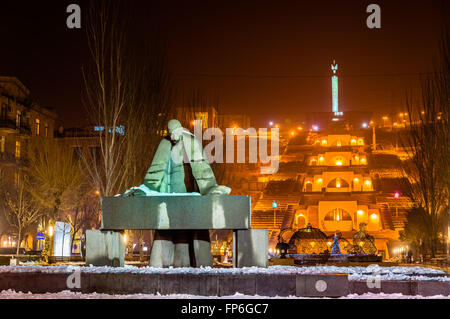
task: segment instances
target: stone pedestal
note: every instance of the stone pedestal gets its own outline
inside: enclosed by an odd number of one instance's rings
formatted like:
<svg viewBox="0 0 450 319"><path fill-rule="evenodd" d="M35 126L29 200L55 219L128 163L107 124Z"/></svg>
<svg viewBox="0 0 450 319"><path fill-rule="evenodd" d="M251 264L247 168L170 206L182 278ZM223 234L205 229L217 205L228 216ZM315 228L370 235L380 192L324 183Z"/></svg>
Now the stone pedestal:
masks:
<svg viewBox="0 0 450 319"><path fill-rule="evenodd" d="M124 267L125 247L122 238L121 233L112 231L88 230L86 232L86 265L101 266Z"/></svg>
<svg viewBox="0 0 450 319"><path fill-rule="evenodd" d="M268 230L264 229L250 229L248 230L236 230L233 234L233 266L238 268L245 267L250 267L254 266L268 268Z"/></svg>

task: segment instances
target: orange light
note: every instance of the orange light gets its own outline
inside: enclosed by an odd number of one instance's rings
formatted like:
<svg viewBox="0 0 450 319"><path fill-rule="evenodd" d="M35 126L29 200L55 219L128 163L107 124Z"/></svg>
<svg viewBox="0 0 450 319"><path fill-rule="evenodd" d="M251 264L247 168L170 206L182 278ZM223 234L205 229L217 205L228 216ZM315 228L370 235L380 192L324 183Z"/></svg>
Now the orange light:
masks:
<svg viewBox="0 0 450 319"><path fill-rule="evenodd" d="M378 218L378 215L375 213L374 212L371 216L372 217L370 218L374 220Z"/></svg>
<svg viewBox="0 0 450 319"><path fill-rule="evenodd" d="M358 210L357 213L360 217L361 216L364 214L364 211L362 210Z"/></svg>
<svg viewBox="0 0 450 319"><path fill-rule="evenodd" d="M336 165L338 166L342 166L342 161L336 161Z"/></svg>
<svg viewBox="0 0 450 319"><path fill-rule="evenodd" d="M319 161L323 161L324 159L324 157L322 156L320 156Z"/></svg>
<svg viewBox="0 0 450 319"><path fill-rule="evenodd" d="M354 182L359 182L359 180L356 176L354 179Z"/></svg>
<svg viewBox="0 0 450 319"><path fill-rule="evenodd" d="M371 185L371 181L370 180L366 180L365 183L367 185Z"/></svg>
<svg viewBox="0 0 450 319"><path fill-rule="evenodd" d="M317 183L322 183L323 181L322 177L321 179L320 177L317 181L319 182Z"/></svg>
<svg viewBox="0 0 450 319"><path fill-rule="evenodd" d="M95 190L95 195L98 195L96 196L100 195L100 191L99 190Z"/></svg>
<svg viewBox="0 0 450 319"><path fill-rule="evenodd" d="M295 132L291 132L290 135L293 136L295 135Z"/></svg>

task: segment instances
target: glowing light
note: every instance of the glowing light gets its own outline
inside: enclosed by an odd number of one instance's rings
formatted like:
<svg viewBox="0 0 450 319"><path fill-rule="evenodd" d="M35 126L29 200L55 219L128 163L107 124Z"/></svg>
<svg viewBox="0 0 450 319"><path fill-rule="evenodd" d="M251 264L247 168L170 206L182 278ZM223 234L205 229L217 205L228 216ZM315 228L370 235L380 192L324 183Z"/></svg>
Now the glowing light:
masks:
<svg viewBox="0 0 450 319"><path fill-rule="evenodd" d="M317 181L318 183L322 183L323 181L322 177L321 179L320 177Z"/></svg>
<svg viewBox="0 0 450 319"><path fill-rule="evenodd" d="M383 120L387 120L389 118L387 116L383 116L382 118Z"/></svg>
<svg viewBox="0 0 450 319"><path fill-rule="evenodd" d="M337 182L336 185L337 188L340 188L341 186L339 182Z"/></svg>
<svg viewBox="0 0 450 319"><path fill-rule="evenodd" d="M368 125L365 121L362 125L363 128L367 128L368 126Z"/></svg>
<svg viewBox="0 0 450 319"><path fill-rule="evenodd" d="M360 217L361 216L364 214L364 211L362 210L358 210L357 213Z"/></svg>
<svg viewBox="0 0 450 319"><path fill-rule="evenodd" d="M332 75L332 112L336 113L335 114L339 112L338 103L338 79L337 75ZM338 66L339 65L335 64L331 66L333 73L334 74L336 74L337 68L338 70Z"/></svg>
<svg viewBox="0 0 450 319"><path fill-rule="evenodd" d="M271 120L269 123L269 127L270 125L272 127L274 124Z"/></svg>
<svg viewBox="0 0 450 319"><path fill-rule="evenodd" d="M95 195L98 195L96 196L100 195L100 191L99 190L95 190Z"/></svg>
<svg viewBox="0 0 450 319"><path fill-rule="evenodd" d="M337 216L336 214L336 220L339 221L340 219L339 213Z"/></svg>
<svg viewBox="0 0 450 319"><path fill-rule="evenodd" d="M327 140L323 139L325 140L322 140L322 145L326 145L327 144Z"/></svg>
<svg viewBox="0 0 450 319"><path fill-rule="evenodd" d="M394 198L399 198L400 196L399 192L395 192L394 194Z"/></svg>
<svg viewBox="0 0 450 319"><path fill-rule="evenodd" d="M306 181L306 184L311 184L311 181L307 180L309 181Z"/></svg>
<svg viewBox="0 0 450 319"><path fill-rule="evenodd" d="M295 135L295 132L291 132L290 135L293 136Z"/></svg>
<svg viewBox="0 0 450 319"><path fill-rule="evenodd" d="M356 139L352 139L351 142L352 145L356 145Z"/></svg>
<svg viewBox="0 0 450 319"><path fill-rule="evenodd" d="M49 236L52 237L54 232L54 230L52 226L49 226L48 233Z"/></svg>
<svg viewBox="0 0 450 319"><path fill-rule="evenodd" d="M342 166L343 162L342 164L342 161L338 160L337 162L336 160L336 166Z"/></svg>
<svg viewBox="0 0 450 319"><path fill-rule="evenodd" d="M273 251L273 249L271 248L269 248L269 253L272 253Z"/></svg>
<svg viewBox="0 0 450 319"><path fill-rule="evenodd" d="M360 181L359 180L356 176L354 179L354 183L355 181L356 183Z"/></svg>
<svg viewBox="0 0 450 319"><path fill-rule="evenodd" d="M361 163L365 163L366 161L366 159L364 158L362 158L360 159Z"/></svg>
<svg viewBox="0 0 450 319"><path fill-rule="evenodd" d="M297 127L297 129L301 131L302 129L303 131L303 127Z"/></svg>
<svg viewBox="0 0 450 319"><path fill-rule="evenodd" d="M370 180L366 180L365 183L366 185L370 186L371 185L371 181Z"/></svg>
<svg viewBox="0 0 450 319"><path fill-rule="evenodd" d="M324 161L324 157L322 156L320 156L319 159L319 161Z"/></svg>
<svg viewBox="0 0 450 319"><path fill-rule="evenodd" d="M375 213L374 212L371 216L371 219L376 220L378 217L379 216Z"/></svg>
<svg viewBox="0 0 450 319"><path fill-rule="evenodd" d="M314 131L318 131L319 129L320 128L316 125L312 125L314 126L312 127Z"/></svg>
<svg viewBox="0 0 450 319"><path fill-rule="evenodd" d="M338 141L337 142L337 146L340 147L342 146L340 145L342 145L340 140Z"/></svg>
<svg viewBox="0 0 450 319"><path fill-rule="evenodd" d="M123 237L123 242L126 243L127 243L127 241L128 239L126 234L124 234Z"/></svg>

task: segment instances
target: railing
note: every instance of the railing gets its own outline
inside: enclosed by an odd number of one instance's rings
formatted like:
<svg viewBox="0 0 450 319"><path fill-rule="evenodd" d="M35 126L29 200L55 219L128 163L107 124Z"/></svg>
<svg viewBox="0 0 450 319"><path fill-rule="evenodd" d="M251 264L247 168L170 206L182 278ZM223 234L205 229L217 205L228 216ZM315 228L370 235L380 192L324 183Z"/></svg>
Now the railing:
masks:
<svg viewBox="0 0 450 319"><path fill-rule="evenodd" d="M20 123L20 125L18 127L16 121L12 119L3 117L4 118L0 118L0 128L5 128L14 130L18 130L19 134L30 135L31 133L31 129L28 123Z"/></svg>
<svg viewBox="0 0 450 319"><path fill-rule="evenodd" d="M7 118L0 118L0 128L7 128L15 130L16 128L16 122L14 120Z"/></svg>

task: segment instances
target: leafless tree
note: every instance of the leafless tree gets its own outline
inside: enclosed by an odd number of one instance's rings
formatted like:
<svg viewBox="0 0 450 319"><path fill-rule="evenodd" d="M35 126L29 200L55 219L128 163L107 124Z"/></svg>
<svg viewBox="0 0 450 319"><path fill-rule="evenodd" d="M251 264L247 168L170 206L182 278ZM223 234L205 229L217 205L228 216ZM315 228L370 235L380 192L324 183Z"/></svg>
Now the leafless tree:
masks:
<svg viewBox="0 0 450 319"><path fill-rule="evenodd" d="M78 194L82 187L85 181L85 177L81 168L80 163L73 155L69 148L48 138L34 137L29 144L28 155L28 159L29 163L27 173L31 179L29 181L31 186L29 190L42 210L47 212L47 221L56 221L62 211L69 210L77 205Z"/></svg>
<svg viewBox="0 0 450 319"><path fill-rule="evenodd" d="M169 75L164 66L165 57L163 47L158 41L145 45L145 40L137 46L131 41L127 41L129 26L122 14L127 11L123 1L98 1L93 3L88 18L87 33L92 65L84 70L86 107L91 122L99 128L98 141L101 150L98 157L90 155L83 157L84 163L94 185L100 192L102 196L112 196L142 182L151 157L156 147L170 111L171 88Z"/></svg>
<svg viewBox="0 0 450 319"><path fill-rule="evenodd" d="M450 71L449 48L448 34L444 31L441 43L440 52L440 60L436 65L433 75L423 80L421 86L421 97L419 103L415 103L411 97L406 98L409 117L409 135L402 141L410 155L411 167L407 172L411 182L410 195L430 216L430 232L431 236L429 245L433 257L436 253L439 233L442 229L443 216L447 213L449 205L449 160L450 156L449 137Z"/></svg>
<svg viewBox="0 0 450 319"><path fill-rule="evenodd" d="M41 214L39 209L28 190L30 187L27 176L22 173L18 173L20 174L15 187L6 187L2 185L2 196L4 200L5 216L8 223L17 233L17 247L16 254L18 255L24 231L30 226L37 222Z"/></svg>

